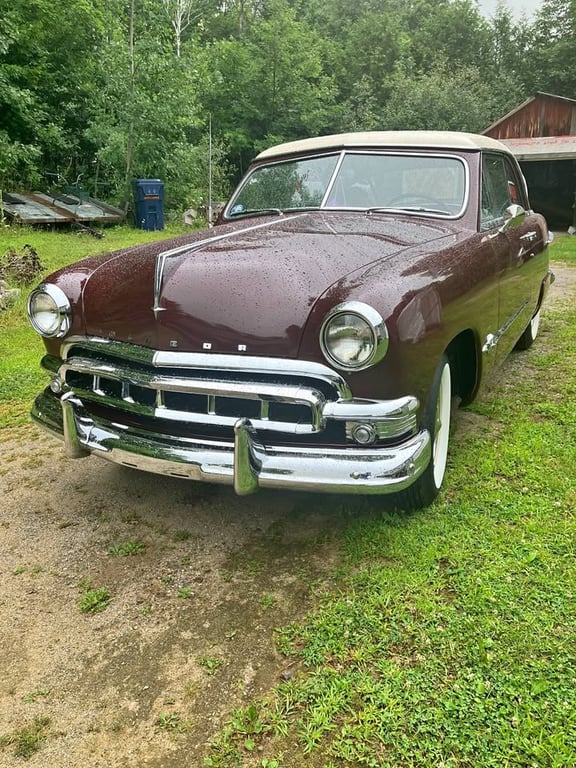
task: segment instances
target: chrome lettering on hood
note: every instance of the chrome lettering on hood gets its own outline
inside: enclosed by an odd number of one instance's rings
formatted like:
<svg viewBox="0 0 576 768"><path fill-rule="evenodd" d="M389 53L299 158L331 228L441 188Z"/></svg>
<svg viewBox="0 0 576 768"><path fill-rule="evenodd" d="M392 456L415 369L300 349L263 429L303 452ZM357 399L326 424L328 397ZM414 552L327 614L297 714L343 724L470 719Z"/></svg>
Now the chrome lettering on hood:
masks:
<svg viewBox="0 0 576 768"><path fill-rule="evenodd" d="M160 306L160 302L165 266L167 260L171 257L178 255L187 251L193 252L201 248L206 245L215 243L228 238L267 227L271 227L283 220L269 221L252 226L241 230L237 230L223 234L209 237L191 245L189 244L166 251L162 252L156 256L154 286L154 303L152 310L156 318L160 312L165 311L165 307ZM299 218L307 214L300 214L290 218Z"/></svg>

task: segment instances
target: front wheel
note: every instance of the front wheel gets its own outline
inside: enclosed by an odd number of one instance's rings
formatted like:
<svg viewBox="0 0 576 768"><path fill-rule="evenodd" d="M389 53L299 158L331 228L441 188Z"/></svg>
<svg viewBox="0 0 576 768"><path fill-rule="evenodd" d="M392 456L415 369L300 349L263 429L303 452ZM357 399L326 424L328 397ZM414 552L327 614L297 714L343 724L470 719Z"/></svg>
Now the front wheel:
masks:
<svg viewBox="0 0 576 768"><path fill-rule="evenodd" d="M411 510L429 506L437 496L442 484L446 469L451 422L452 404L452 383L450 363L447 357L443 355L435 372L423 420L423 425L430 433L432 444L432 456L427 468L414 484L398 495L399 504L403 509Z"/></svg>

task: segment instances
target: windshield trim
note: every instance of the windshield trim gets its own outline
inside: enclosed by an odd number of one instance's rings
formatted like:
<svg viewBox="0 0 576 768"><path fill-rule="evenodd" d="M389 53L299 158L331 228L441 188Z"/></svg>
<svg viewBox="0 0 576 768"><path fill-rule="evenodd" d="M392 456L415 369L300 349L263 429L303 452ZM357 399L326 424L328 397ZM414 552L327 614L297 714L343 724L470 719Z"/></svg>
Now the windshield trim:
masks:
<svg viewBox="0 0 576 768"><path fill-rule="evenodd" d="M378 150L358 147L353 149L345 148L341 150L313 153L262 162L258 162L241 181L226 205L222 214L224 221L236 221L252 215L248 212L231 214L230 210L234 207L234 202L255 172L263 168L268 168L310 159L338 156L337 161L329 180L322 201L318 207L303 206L281 209L273 208L281 213L290 213L309 210L351 212L358 212L370 215L386 215L390 213L446 220L460 219L466 212L470 198L470 168L466 158L454 151L423 151L412 148L405 151L397 148ZM460 210L455 213L444 213L437 210L428 210L397 206L331 206L327 204L346 155L361 155L407 157L420 157L446 159L452 159L460 162L464 169L464 192Z"/></svg>

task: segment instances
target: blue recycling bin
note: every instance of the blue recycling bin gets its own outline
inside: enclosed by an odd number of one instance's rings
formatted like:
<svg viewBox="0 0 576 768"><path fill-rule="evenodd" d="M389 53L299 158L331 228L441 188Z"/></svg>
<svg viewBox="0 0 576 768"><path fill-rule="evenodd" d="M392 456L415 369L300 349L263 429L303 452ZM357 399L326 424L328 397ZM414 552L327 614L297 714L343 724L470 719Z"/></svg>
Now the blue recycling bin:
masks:
<svg viewBox="0 0 576 768"><path fill-rule="evenodd" d="M164 229L164 183L158 179L135 179L133 182L135 205L135 224L138 228L149 231L158 231Z"/></svg>

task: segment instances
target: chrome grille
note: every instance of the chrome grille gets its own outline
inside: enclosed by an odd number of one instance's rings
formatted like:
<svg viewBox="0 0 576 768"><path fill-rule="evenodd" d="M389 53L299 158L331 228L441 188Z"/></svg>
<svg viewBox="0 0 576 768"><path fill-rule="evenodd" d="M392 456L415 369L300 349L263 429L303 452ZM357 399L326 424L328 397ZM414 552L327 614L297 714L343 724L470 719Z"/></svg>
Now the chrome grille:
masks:
<svg viewBox="0 0 576 768"><path fill-rule="evenodd" d="M132 419L153 417L172 422L210 427L232 428L239 418L249 418L255 429L295 435L314 435L325 428L324 408L327 402L338 400L341 393L333 380L334 373L325 368L330 375L322 376L323 366L311 365L311 374L307 376L305 370L299 372L295 363L288 361L287 370L273 373L271 366L262 365L263 371L257 372L255 358L249 358L246 371L241 370L244 358L229 355L230 369L225 368L226 356L214 356L218 368L211 370L207 367L210 359L206 354L171 356L165 353L143 352L126 356L122 354L130 345L91 341L88 345L70 344L64 351L65 359L58 372L66 388L72 390L89 407L90 403L131 414ZM200 363L196 369L193 365L195 358ZM286 361L277 360L278 368Z"/></svg>

